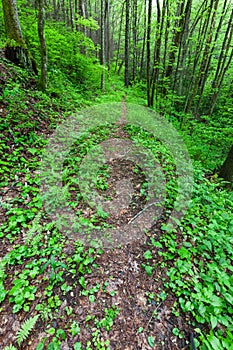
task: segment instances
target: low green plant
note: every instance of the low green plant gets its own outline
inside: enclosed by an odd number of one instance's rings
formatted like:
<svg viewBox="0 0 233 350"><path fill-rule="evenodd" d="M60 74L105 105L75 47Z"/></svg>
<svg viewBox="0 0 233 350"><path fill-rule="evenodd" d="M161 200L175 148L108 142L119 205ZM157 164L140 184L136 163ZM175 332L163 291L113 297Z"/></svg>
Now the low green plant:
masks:
<svg viewBox="0 0 233 350"><path fill-rule="evenodd" d="M41 269L41 273L43 273L47 268L49 265L51 270L49 280L51 285L56 285L64 282L64 278L62 277L63 273L63 269L67 270L68 266L64 263L56 260L54 255L52 255L50 259L43 265Z"/></svg>
<svg viewBox="0 0 233 350"><path fill-rule="evenodd" d="M186 214L181 222L176 221L179 226L175 229L162 224L163 235L156 242L152 237L150 244L163 259L163 266L166 270L167 278L164 282L165 294L171 290L175 295L183 312L192 314L197 323L202 324L207 323L212 330L209 334L201 334L200 339L202 343L203 349L228 349L232 339L233 329L232 316L233 312L232 275L232 270L231 262L233 258L232 251L232 240L233 224L232 217L233 203L231 194L220 188L221 184L217 181L213 182L199 176L199 171L196 175L198 180L195 185L193 200ZM144 253L144 258L148 261L152 261L154 254L152 248ZM179 337L184 336L175 328L173 333ZM178 316L180 311L176 308L173 312ZM182 240L177 240L176 235L182 236ZM151 264L147 263L142 267L151 266Z"/></svg>
<svg viewBox="0 0 233 350"><path fill-rule="evenodd" d="M81 333L80 332L81 330L79 324L77 323L79 322L73 321L69 330L69 332L73 337Z"/></svg>
<svg viewBox="0 0 233 350"><path fill-rule="evenodd" d="M119 309L118 309L114 306L110 307L112 308L105 308L104 311L105 312L105 316L103 319L99 320L95 319L95 324L97 328L103 328L107 331L111 330L111 327L112 329L114 319L116 318L119 313Z"/></svg>
<svg viewBox="0 0 233 350"><path fill-rule="evenodd" d="M26 311L29 311L29 303L34 300L35 300L35 296L37 289L35 286L29 285L29 281L24 279L18 279L14 280L14 286L10 289L9 294L9 301L14 304L13 309L13 313L16 313L23 308L25 312Z"/></svg>

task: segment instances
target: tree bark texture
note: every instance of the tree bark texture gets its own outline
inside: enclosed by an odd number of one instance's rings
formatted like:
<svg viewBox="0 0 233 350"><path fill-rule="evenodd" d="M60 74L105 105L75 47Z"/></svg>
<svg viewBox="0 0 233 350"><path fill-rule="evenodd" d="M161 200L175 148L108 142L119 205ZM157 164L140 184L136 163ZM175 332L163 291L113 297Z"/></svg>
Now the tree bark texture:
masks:
<svg viewBox="0 0 233 350"><path fill-rule="evenodd" d="M6 58L15 64L23 67L28 69L28 70L37 74L37 70L35 61L31 58L26 47L25 41L24 41L18 15L16 0L2 0L3 9L5 26L6 31L7 41L5 52Z"/></svg>
<svg viewBox="0 0 233 350"><path fill-rule="evenodd" d="M225 161L222 166L219 172L219 177L220 177L229 182L231 187L232 187L233 181L233 144L232 146Z"/></svg>

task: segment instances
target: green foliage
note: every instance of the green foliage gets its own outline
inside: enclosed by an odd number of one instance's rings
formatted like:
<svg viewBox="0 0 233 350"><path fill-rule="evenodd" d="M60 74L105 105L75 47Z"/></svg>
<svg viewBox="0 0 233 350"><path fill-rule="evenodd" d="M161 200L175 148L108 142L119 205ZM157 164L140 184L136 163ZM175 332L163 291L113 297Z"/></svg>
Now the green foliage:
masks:
<svg viewBox="0 0 233 350"><path fill-rule="evenodd" d="M24 307L24 311L29 311L29 303L34 300L35 300L35 294L37 289L35 286L29 285L29 281L22 276L21 278L17 279L14 280L14 286L10 289L9 294L10 298L9 299L10 302L14 303L13 312L16 313Z"/></svg>
<svg viewBox="0 0 233 350"><path fill-rule="evenodd" d="M203 344L201 348L204 350L209 350L228 349L232 349L233 333L233 332L227 331L225 336L221 330L219 330L215 333L211 330L209 335L203 335L199 338L202 340L202 344Z"/></svg>
<svg viewBox="0 0 233 350"><path fill-rule="evenodd" d="M153 336L148 336L148 340L147 338L149 346L152 348L154 348L155 344L155 340Z"/></svg>
<svg viewBox="0 0 233 350"><path fill-rule="evenodd" d="M95 323L98 329L99 328L103 328L107 330L105 331L110 331L113 325L113 322L115 318L116 318L119 313L119 309L118 309L114 306L112 306L112 307L108 309L106 308L104 309L105 315L104 319L98 320L96 318Z"/></svg>
<svg viewBox="0 0 233 350"><path fill-rule="evenodd" d="M87 37L81 32L74 32L67 30L66 26L61 22L54 22L47 20L45 27L45 33L46 43L48 50L48 91L62 95L64 89L63 85L67 86L67 81L73 82L75 89L78 84L79 90L92 91L99 88L102 69L95 57L96 52L96 48L92 40ZM19 7L20 11L19 15L22 20L22 28L27 45L33 57L36 59L38 67L40 66L40 50L39 41L37 33L37 23L35 20L36 11L24 4L20 4ZM94 19L83 19L80 17L77 24L85 26L94 30L98 30L98 25ZM86 57L80 53L80 49L89 53ZM57 84L58 80L60 84Z"/></svg>
<svg viewBox="0 0 233 350"><path fill-rule="evenodd" d="M84 37L82 33L63 32L58 30L54 25L48 27L45 33L49 50L50 71L51 72L49 76L59 74L59 70L66 74L74 84L79 84L79 88L84 88L89 90L93 90L93 87L99 87L101 70L95 58L92 57L86 58L79 53L79 46L85 46L87 50L93 51L96 49L90 39Z"/></svg>
<svg viewBox="0 0 233 350"><path fill-rule="evenodd" d="M79 15L76 15L76 19L75 23L79 25L84 26L87 28L89 28L93 30L98 30L99 28L99 26L96 20L95 21L92 17L86 18L85 18Z"/></svg>
<svg viewBox="0 0 233 350"><path fill-rule="evenodd" d="M11 248L0 264L0 303L10 302L13 312L30 313L30 304L40 297L35 307L40 316L30 317L24 324L16 336L19 345L28 338L39 317L47 326L47 338L38 343L37 350L43 350L47 341L47 349L60 349L61 342L67 338L66 332L73 338L80 335L82 326L87 326L92 333L91 340L84 345L77 340L73 349L110 349L109 341L102 336L110 331L119 312L116 307L105 308L103 318L90 314L82 324L74 320L75 305L62 306L64 299L70 300L76 289L80 298L95 303L100 292L106 293L109 299L116 291L107 292L108 282L97 281L90 285L89 279L92 271L97 267L96 260L103 252L95 241L90 241L90 247L86 248L80 241L70 243L69 253L65 253L65 241L54 222L50 222L44 211L39 191L40 185L37 172L42 152L47 143L46 139L60 120L87 105L114 101L121 102L124 97L129 102L146 105L146 83L138 81L128 88L124 88L121 75L116 77L111 69L108 73L104 92L99 93L100 80L103 70L98 61L98 47L81 32L72 32L65 27L64 23L47 20L45 31L48 49L49 86L46 94L36 90L36 82L27 72L0 59L9 75L3 82L0 99L6 113L0 117L0 185L3 189L2 206L5 217L0 229L0 237L5 245ZM182 312L192 315L201 349L231 349L233 341L232 244L233 223L232 219L233 205L232 193L227 192L215 176L205 174L221 164L232 141L232 100L229 90L231 82L229 77L229 86L225 83L213 117L204 114L208 109L210 90L206 90L201 107L203 114L196 121L192 115L183 114L185 99L167 90L167 97L157 95L156 106L182 134L195 166L195 185L191 204L182 221L177 220L176 230L164 223L162 227L162 234L159 238L151 237L150 242L143 255L142 266L148 276L152 276L157 267L157 253L161 261L161 266L166 272L167 278L163 280L164 286L157 293L151 292L146 293L148 303L162 303L172 291L177 300L172 313L177 316ZM166 197L163 203L166 212L172 209L177 193L176 169L171 155L160 141L155 139L147 132L133 125L127 125L125 129L133 141L151 150L158 161L166 177ZM64 165L63 180L70 190L76 191L76 199L69 199L69 204L77 209L77 202L83 199L78 189L78 182L74 175L78 172L82 159L92 147L107 139L114 129L113 125L105 125L78 139L72 147ZM40 59L35 10L29 8L24 0L19 2L19 12L24 35L30 51L39 64ZM95 228L103 229L107 218L106 213L99 211L89 219L77 211L78 220L77 233L83 225L91 230ZM101 167L94 182L95 188L104 192L108 187L108 167ZM76 24L95 30L99 27L94 20L78 17ZM68 316L69 320L65 329L56 329L52 323L54 319ZM0 45L5 41L2 11L0 11ZM148 332L145 338L152 349L155 345L155 337ZM183 334L176 326L172 331L174 336L182 338ZM198 327L201 323L211 330L202 333ZM4 350L15 350L14 346L10 345ZM164 81L162 85L168 87L170 82ZM142 189L146 195L147 184ZM139 326L138 333L145 331ZM38 290L43 284L43 292ZM47 12L51 10L48 4Z"/></svg>
<svg viewBox="0 0 233 350"><path fill-rule="evenodd" d="M163 257L164 261L168 261L167 265L167 270L168 282L165 283L166 288L173 291L178 298L181 307L184 312L190 312L198 323L209 323L213 331L210 335L205 338L204 344L210 344L208 348L225 348L224 341L227 345L231 340L233 332L232 314L233 312L233 297L231 285L233 284L231 262L233 258L232 251L232 230L233 226L232 215L233 206L232 195L224 191L219 188L220 184L203 178L198 170L196 174L197 182L194 189L193 200L183 220L179 224L177 232L173 230L172 232L166 230L166 226L163 227L164 235L159 239L159 244L154 244L158 249L162 243L163 249L158 251L158 254ZM176 239L176 235L182 233L183 241L177 245ZM228 333L220 335L220 325L226 329ZM151 257L149 250L144 255L146 259ZM172 260L172 267L168 262Z"/></svg>

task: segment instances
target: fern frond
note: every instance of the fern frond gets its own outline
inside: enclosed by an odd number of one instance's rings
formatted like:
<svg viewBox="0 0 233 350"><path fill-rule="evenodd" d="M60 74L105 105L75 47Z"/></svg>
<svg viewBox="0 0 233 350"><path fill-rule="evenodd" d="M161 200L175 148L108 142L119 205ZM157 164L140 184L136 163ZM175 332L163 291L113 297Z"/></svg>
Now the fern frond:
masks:
<svg viewBox="0 0 233 350"><path fill-rule="evenodd" d="M3 281L4 280L6 276L5 271L6 262L5 260L7 259L0 259L0 281Z"/></svg>
<svg viewBox="0 0 233 350"><path fill-rule="evenodd" d="M38 233L40 234L36 234L33 238L31 244L31 246L37 246L40 241L44 238L44 234Z"/></svg>
<svg viewBox="0 0 233 350"><path fill-rule="evenodd" d="M25 321L19 330L16 335L16 338L19 346L29 335L29 334L32 330L36 323L39 316L40 315L35 315L37 316L31 317Z"/></svg>
<svg viewBox="0 0 233 350"><path fill-rule="evenodd" d="M37 234L40 234L42 231L43 227L40 223L40 220L42 216L42 212L38 212L34 218L32 222L32 226L29 229L25 236L24 240L26 244L28 244L30 243L32 238Z"/></svg>
<svg viewBox="0 0 233 350"><path fill-rule="evenodd" d="M8 345L10 346L6 346L3 350L17 350L17 348L16 348L12 345Z"/></svg>

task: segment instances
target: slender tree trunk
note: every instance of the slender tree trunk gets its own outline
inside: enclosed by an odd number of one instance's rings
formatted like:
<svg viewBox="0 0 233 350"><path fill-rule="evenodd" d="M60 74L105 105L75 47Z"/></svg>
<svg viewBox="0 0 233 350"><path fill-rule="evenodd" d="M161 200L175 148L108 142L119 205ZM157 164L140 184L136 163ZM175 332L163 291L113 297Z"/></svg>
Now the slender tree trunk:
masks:
<svg viewBox="0 0 233 350"><path fill-rule="evenodd" d="M61 18L64 23L66 23L66 11L65 0L61 0L61 11L62 13Z"/></svg>
<svg viewBox="0 0 233 350"><path fill-rule="evenodd" d="M154 52L154 59L152 73L152 81L151 98L151 102L152 106L154 105L154 101L155 91L156 89L156 103L158 99L158 82L159 78L160 62L160 53L162 37L163 27L165 14L165 10L166 2L163 3L162 16L160 7L159 0L156 0L157 8L157 23L156 34Z"/></svg>
<svg viewBox="0 0 233 350"><path fill-rule="evenodd" d="M105 24L106 32L106 45L107 43L106 52L106 60L108 69L110 72L110 67L111 63L110 61L111 59L110 54L111 42L110 25L110 0L106 0L105 7L105 20L106 26Z"/></svg>
<svg viewBox="0 0 233 350"><path fill-rule="evenodd" d="M145 0L144 7L144 12L143 10L144 16L143 26L144 28L143 37L143 41L141 57L140 68L140 79L141 81L144 75L144 59L146 44L147 30L146 32L147 24L147 13L146 8L147 0Z"/></svg>
<svg viewBox="0 0 233 350"><path fill-rule="evenodd" d="M58 8L56 0L53 0L53 17L56 22L58 19Z"/></svg>
<svg viewBox="0 0 233 350"><path fill-rule="evenodd" d="M124 7L125 3L123 3L122 6L122 8L120 20L120 25L118 37L117 50L116 63L115 72L117 71L118 67L119 58L120 54L121 43L122 29L123 19L124 11Z"/></svg>
<svg viewBox="0 0 233 350"><path fill-rule="evenodd" d="M233 58L233 47L232 49L225 67L224 68L220 77L218 81L218 83L215 88L215 91L212 97L210 110L209 115L211 116L213 112L215 106L220 92L220 89L222 85L224 77L228 69Z"/></svg>
<svg viewBox="0 0 233 350"><path fill-rule="evenodd" d="M75 31L74 16L74 9L73 0L69 0L70 14L70 19L71 27L72 31Z"/></svg>
<svg viewBox="0 0 233 350"><path fill-rule="evenodd" d="M74 0L74 6L75 18L75 20L78 13L79 13L79 8L78 7L79 3L78 5L78 0ZM75 27L76 33L78 30L78 25L76 21L75 23Z"/></svg>
<svg viewBox="0 0 233 350"><path fill-rule="evenodd" d="M182 0L182 3L178 2L177 7L176 13L176 17L179 18L179 19L175 25L173 38L172 43L170 50L169 60L168 65L166 71L166 78L170 80L171 82L172 73L174 69L174 65L176 57L177 50L179 46L181 40L183 23L184 23L184 16L183 14L184 10L185 0Z"/></svg>
<svg viewBox="0 0 233 350"><path fill-rule="evenodd" d="M102 66L105 66L105 21L104 17L105 13L105 0L101 0L101 23L100 27L101 37L101 43L100 58L100 62ZM101 79L101 89L104 90L105 80L105 73L103 68Z"/></svg>
<svg viewBox="0 0 233 350"><path fill-rule="evenodd" d="M130 0L126 0L126 12L125 21L126 19L125 28L125 69L124 80L124 84L127 88L129 85L129 31L130 27L129 23L130 17Z"/></svg>
<svg viewBox="0 0 233 350"><path fill-rule="evenodd" d="M182 91L183 83L185 76L184 68L185 66L185 61L188 47L187 38L188 38L189 26L191 12L192 4L192 0L188 0L186 4L185 10L184 17L183 27L181 33L181 38L180 42L179 49L177 64L173 83L173 89L171 90L175 91L177 88L178 95L180 96L182 95Z"/></svg>
<svg viewBox="0 0 233 350"><path fill-rule="evenodd" d="M199 43L196 50L197 51L196 56L194 61L193 72L192 76L196 78L192 79L190 85L194 82L193 87L191 94L191 96L187 98L187 102L185 108L185 112L188 113L190 112L194 99L196 96L199 86L200 80L204 71L206 59L206 54L208 54L209 50L209 48L207 44L207 37L209 26L210 19L212 8L211 4L213 4L213 0L211 0L210 4L208 4L208 0L205 3L207 14L204 19L203 24L201 22L199 33L199 37L198 41ZM200 56L199 52L203 52L203 53L199 69L196 75L195 74L199 60Z"/></svg>
<svg viewBox="0 0 233 350"><path fill-rule="evenodd" d="M79 0L78 7L78 12L79 16L83 17L84 19L87 18L86 3L84 0ZM82 26L79 28L75 28L83 32L84 36L87 36L87 30L86 26ZM87 54L86 49L85 47L82 47L80 51L81 51L81 53L85 55ZM104 0L101 0L101 10L103 5L104 6ZM104 14L104 9L103 12ZM103 19L104 21L104 16ZM103 4L102 3L103 1Z"/></svg>
<svg viewBox="0 0 233 350"><path fill-rule="evenodd" d="M44 27L45 15L44 4L44 0L37 0L38 2L38 34L40 42L41 60L41 73L40 77L39 84L40 89L44 91L46 89L47 85L47 53L46 42L44 34Z"/></svg>
<svg viewBox="0 0 233 350"><path fill-rule="evenodd" d="M150 107L152 106L151 95L151 78L150 74L151 72L150 68L151 56L151 50L150 46L151 36L151 27L152 9L152 0L149 0L148 7L148 16L147 35L147 101L148 107Z"/></svg>
<svg viewBox="0 0 233 350"><path fill-rule="evenodd" d="M133 36L133 67L132 76L132 80L134 83L136 78L137 60L137 32L138 28L137 23L137 10L138 4L137 0L135 0L133 3L133 26L132 30Z"/></svg>
<svg viewBox="0 0 233 350"><path fill-rule="evenodd" d="M217 11L219 0L215 0L215 2L210 4L214 7L210 23L210 27L205 47L203 58L202 67L202 71L199 79L197 92L198 98L195 107L194 114L197 118L199 115L199 107L207 78L209 73L210 65L213 53L214 45L213 43L212 45L212 37L214 32L215 22L215 18Z"/></svg>
<svg viewBox="0 0 233 350"><path fill-rule="evenodd" d="M165 68L167 66L166 62L167 58L168 44L169 33L170 21L170 13L169 0L165 0L166 12L166 20L164 38L164 46L163 61L162 66L163 64L163 70L161 73L161 79L163 86L162 90L162 94L166 94L165 93L167 89L167 86L165 86L165 84L167 85L167 78L166 80L165 73L166 73Z"/></svg>
<svg viewBox="0 0 233 350"><path fill-rule="evenodd" d="M212 85L213 92L210 107L209 115L211 116L213 112L215 106L219 95L221 86L225 75L230 65L233 55L233 48L229 56L229 50L231 45L233 33L233 8L232 10L226 31L221 50L220 56L218 61L218 65L216 70L214 79Z"/></svg>

